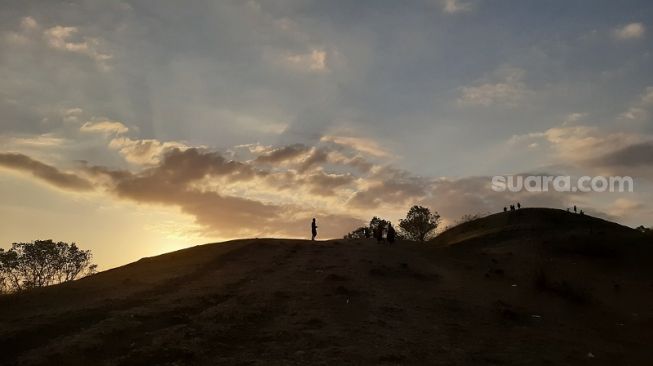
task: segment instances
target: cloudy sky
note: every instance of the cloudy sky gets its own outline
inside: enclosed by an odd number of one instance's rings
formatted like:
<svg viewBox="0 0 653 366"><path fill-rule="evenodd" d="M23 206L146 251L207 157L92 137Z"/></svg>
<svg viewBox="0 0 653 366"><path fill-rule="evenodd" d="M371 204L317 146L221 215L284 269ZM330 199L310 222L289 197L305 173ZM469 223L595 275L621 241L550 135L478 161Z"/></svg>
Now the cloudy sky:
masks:
<svg viewBox="0 0 653 366"><path fill-rule="evenodd" d="M310 217L318 217L321 238L339 237L376 214L397 221L413 203L427 205L452 223L464 214L493 212L518 199L523 205L565 208L577 203L586 212L632 226L653 224L653 4L649 1L534 1L435 0L395 1L228 0L220 1L1 1L0 7L0 246L42 238L74 242L91 249L102 269L147 256L205 242L244 237L307 237ZM492 176L513 174L582 175L628 175L634 177L635 191L627 193L494 192L490 187Z"/></svg>

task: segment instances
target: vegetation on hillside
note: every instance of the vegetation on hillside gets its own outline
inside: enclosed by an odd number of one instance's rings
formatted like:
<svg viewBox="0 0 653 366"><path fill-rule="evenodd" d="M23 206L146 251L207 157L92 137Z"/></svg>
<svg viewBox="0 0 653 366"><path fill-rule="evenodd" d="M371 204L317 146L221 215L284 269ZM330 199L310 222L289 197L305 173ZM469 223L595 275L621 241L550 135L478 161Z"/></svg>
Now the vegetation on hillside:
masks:
<svg viewBox="0 0 653 366"><path fill-rule="evenodd" d="M0 292L8 292L46 286L74 280L95 272L97 266L91 263L92 255L90 250L80 250L75 243L55 242L51 240L37 240L30 243L14 243L9 250L0 249Z"/></svg>
<svg viewBox="0 0 653 366"><path fill-rule="evenodd" d="M397 234L397 239L403 239L422 242L428 240L435 232L441 220L440 215L436 212L432 212L429 208L421 206L415 205L408 212L405 219L400 220L399 227L400 231ZM390 221L374 216L370 221L368 226L360 227L345 235L343 239L362 239L371 237L377 231L379 227L383 228L387 227Z"/></svg>

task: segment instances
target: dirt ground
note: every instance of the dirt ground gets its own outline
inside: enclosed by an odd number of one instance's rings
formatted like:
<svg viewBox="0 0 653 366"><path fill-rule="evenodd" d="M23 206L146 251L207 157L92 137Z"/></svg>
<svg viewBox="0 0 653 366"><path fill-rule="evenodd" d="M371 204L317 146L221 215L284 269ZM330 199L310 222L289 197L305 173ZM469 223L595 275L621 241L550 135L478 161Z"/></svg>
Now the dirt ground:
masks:
<svg viewBox="0 0 653 366"><path fill-rule="evenodd" d="M277 239L255 239L205 245L146 259L72 283L0 297L0 365L496 365L653 365L653 270L650 243L633 230L591 218L579 218L557 211L526 210L517 217L515 213L498 214L455 229L430 243L377 243L371 240L310 241Z"/></svg>

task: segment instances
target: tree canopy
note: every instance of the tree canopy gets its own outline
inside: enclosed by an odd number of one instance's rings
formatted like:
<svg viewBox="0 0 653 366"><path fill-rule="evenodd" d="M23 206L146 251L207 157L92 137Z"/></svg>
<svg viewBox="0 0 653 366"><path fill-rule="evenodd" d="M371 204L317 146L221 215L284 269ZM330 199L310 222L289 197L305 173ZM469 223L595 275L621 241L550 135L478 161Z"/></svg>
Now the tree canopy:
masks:
<svg viewBox="0 0 653 366"><path fill-rule="evenodd" d="M407 239L417 241L423 242L429 238L440 223L440 216L437 212L431 213L430 209L426 207L416 205L411 207L407 214L406 218L401 220L399 226Z"/></svg>
<svg viewBox="0 0 653 366"><path fill-rule="evenodd" d="M7 291L14 291L37 287L47 286L73 280L95 272L97 266L91 263L92 255L90 250L80 250L75 243L55 242L51 240L37 240L30 243L13 243L11 249L7 250L0 249L0 290Z"/></svg>

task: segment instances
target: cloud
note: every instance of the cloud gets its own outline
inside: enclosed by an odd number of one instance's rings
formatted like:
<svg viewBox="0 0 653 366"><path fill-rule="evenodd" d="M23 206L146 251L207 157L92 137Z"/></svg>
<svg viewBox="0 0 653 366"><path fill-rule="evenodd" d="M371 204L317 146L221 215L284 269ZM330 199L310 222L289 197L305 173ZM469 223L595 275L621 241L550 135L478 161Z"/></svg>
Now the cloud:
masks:
<svg viewBox="0 0 653 366"><path fill-rule="evenodd" d="M275 148L261 150L259 145L259 150L264 152L256 158L256 162L260 163L275 164L281 163L294 160L306 155L310 151L310 147L302 144L295 144L291 145Z"/></svg>
<svg viewBox="0 0 653 366"><path fill-rule="evenodd" d="M6 140L6 144L9 146L21 146L34 148L57 147L61 146L66 143L66 139L50 134L43 134L35 136L23 137L18 136L8 137Z"/></svg>
<svg viewBox="0 0 653 366"><path fill-rule="evenodd" d="M105 121L86 122L80 127L80 131L85 132L93 133L114 134L123 134L128 132L129 130L123 123L115 121L103 120ZM77 114L72 114L68 110L66 117L74 116Z"/></svg>
<svg viewBox="0 0 653 366"><path fill-rule="evenodd" d="M643 37L645 33L645 27L642 23L634 22L635 23L630 23L620 27L613 29L613 35L616 39L621 40L628 40L639 39Z"/></svg>
<svg viewBox="0 0 653 366"><path fill-rule="evenodd" d="M580 121L584 119L588 116L588 113L583 113L575 112L567 115L565 119L563 120L562 125L564 126L573 125Z"/></svg>
<svg viewBox="0 0 653 366"><path fill-rule="evenodd" d="M375 171L369 176L364 179L358 189L347 203L348 206L358 209L374 209L386 206L404 206L422 199L427 196L430 189L430 180L425 178L416 177L406 171L388 166L385 166Z"/></svg>
<svg viewBox="0 0 653 366"><path fill-rule="evenodd" d="M101 50L101 40L98 38L81 35L78 27L57 25L43 30L35 18L29 16L21 19L18 30L5 33L5 37L10 43L18 45L24 45L32 43L45 41L45 45L53 49L83 55L93 60L104 71L111 69L107 62L114 57L110 54Z"/></svg>
<svg viewBox="0 0 653 366"><path fill-rule="evenodd" d="M312 49L309 53L303 54L299 54L291 55L286 57L286 61L293 65L297 66L305 70L315 72L323 72L328 71L327 62L327 54L325 50L319 49Z"/></svg>
<svg viewBox="0 0 653 366"><path fill-rule="evenodd" d="M71 124L75 124L79 123L79 120L83 112L84 111L80 108L67 108L61 111L61 113L63 122L66 123Z"/></svg>
<svg viewBox="0 0 653 366"><path fill-rule="evenodd" d="M598 165L612 167L653 167L653 141L644 142L628 145L606 154L595 160Z"/></svg>
<svg viewBox="0 0 653 366"><path fill-rule="evenodd" d="M580 168L581 174L596 174L635 175L640 176L649 174L648 170L640 169L653 167L653 135L634 133L605 131L597 127L585 125L563 125L551 128L543 132L535 132L518 136L513 136L510 141L514 144L527 144L537 143L546 149L550 154L548 164L551 165L572 168L578 173Z"/></svg>
<svg viewBox="0 0 653 366"><path fill-rule="evenodd" d="M93 189L92 183L74 174L63 172L54 167L32 159L26 155L15 153L0 153L0 166L9 169L31 174L35 177L56 187L63 189L75 191L89 191Z"/></svg>
<svg viewBox="0 0 653 366"><path fill-rule="evenodd" d="M18 31L11 31L5 33L5 38L9 43L19 45L25 45L31 42L34 37L36 33L40 29L40 25L36 21L34 18L28 16L21 19Z"/></svg>
<svg viewBox="0 0 653 366"><path fill-rule="evenodd" d="M32 17L27 16L29 17L24 17L21 19L20 26L21 30L26 31L31 31L39 29L40 27L36 20Z"/></svg>
<svg viewBox="0 0 653 366"><path fill-rule="evenodd" d="M330 142L338 145L345 146L352 149L375 157L384 158L391 156L391 154L385 149L381 147L379 143L374 140L367 138L347 136L342 136L326 135L321 137L320 141L325 142Z"/></svg>
<svg viewBox="0 0 653 366"><path fill-rule="evenodd" d="M304 208L287 204L273 204L249 198L226 195L218 190L214 190L201 184L204 179L209 178L213 180L230 176L235 182L244 183L255 179L260 175L252 167L244 163L228 160L216 153L191 148L183 151L176 149L169 152L160 164L137 173L132 173L125 171L114 171L96 167L87 167L87 173L108 178L108 189L118 197L142 203L170 205L179 207L183 212L193 215L206 234L218 234L223 237L284 235L299 236L305 234L305 227L310 217L330 217L332 226L322 228L323 236L330 237L343 235L343 231L360 224L360 220L353 217ZM307 182L315 188L333 189L347 182L345 178L333 175L313 175L306 178ZM333 226L334 222L338 222L342 226Z"/></svg>
<svg viewBox="0 0 653 366"><path fill-rule="evenodd" d="M503 79L499 82L488 82L473 86L467 86L460 88L461 95L458 99L458 104L462 106L482 106L486 107L496 105L514 107L518 105L524 99L532 94L523 81L525 71L515 68L509 68L498 72L500 74L504 74Z"/></svg>
<svg viewBox="0 0 653 366"><path fill-rule="evenodd" d="M45 30L43 33L45 40L50 47L55 49L84 55L96 61L99 66L106 70L108 66L106 62L112 59L112 55L100 51L100 40L97 38L83 36L77 37L75 36L80 33L78 27L66 26L55 26ZM71 39L78 38L77 42Z"/></svg>
<svg viewBox="0 0 653 366"><path fill-rule="evenodd" d="M131 139L127 137L115 137L109 143L109 148L116 150L130 163L142 165L153 164L158 164L163 155L173 149L187 149L186 145L182 143L173 141L169 142L164 142L154 139Z"/></svg>
<svg viewBox="0 0 653 366"><path fill-rule="evenodd" d="M441 0L442 9L446 14L451 14L470 11L472 9L472 5L470 2L462 0Z"/></svg>
<svg viewBox="0 0 653 366"><path fill-rule="evenodd" d="M612 203L608 209L609 214L614 217L619 217L636 216L641 215L646 210L646 206L640 202L631 199L625 198L618 198Z"/></svg>
<svg viewBox="0 0 653 366"><path fill-rule="evenodd" d="M653 87L648 86L644 91L632 105L628 109L628 110L619 115L618 119L624 121L631 121L640 122L647 121L650 116L650 108L653 107Z"/></svg>

